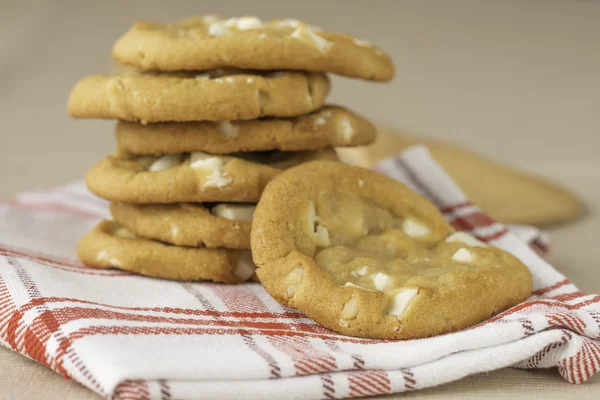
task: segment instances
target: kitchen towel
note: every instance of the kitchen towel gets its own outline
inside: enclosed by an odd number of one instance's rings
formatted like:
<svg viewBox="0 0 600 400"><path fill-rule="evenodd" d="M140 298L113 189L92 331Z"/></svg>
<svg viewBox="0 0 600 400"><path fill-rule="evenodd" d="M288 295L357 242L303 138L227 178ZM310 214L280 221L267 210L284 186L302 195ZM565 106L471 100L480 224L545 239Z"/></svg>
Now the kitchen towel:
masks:
<svg viewBox="0 0 600 400"><path fill-rule="evenodd" d="M600 296L579 291L572 283L538 255L547 251L547 242L534 230L520 227L514 231L490 219L467 199L423 147L415 147L380 163L375 169L399 180L432 199L456 229L465 231L520 258L533 272L534 292L529 300L469 329L426 339L403 341L384 341L343 336L318 325L300 313L277 304L257 283L234 285L176 282L142 277L116 270L100 270L83 267L76 259L74 250L77 240L107 214L107 203L89 194L81 181L48 191L20 194L14 201L0 205L0 343L109 398L126 399L325 399L368 396L415 390L449 382L471 374L512 366L518 368L557 368L567 382L583 383L600 369Z"/></svg>

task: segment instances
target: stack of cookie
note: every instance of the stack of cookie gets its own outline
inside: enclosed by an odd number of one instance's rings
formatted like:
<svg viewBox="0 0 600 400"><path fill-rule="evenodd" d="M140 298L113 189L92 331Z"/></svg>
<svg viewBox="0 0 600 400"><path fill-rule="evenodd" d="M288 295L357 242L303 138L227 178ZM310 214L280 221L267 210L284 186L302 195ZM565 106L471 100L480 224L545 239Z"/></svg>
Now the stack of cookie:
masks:
<svg viewBox="0 0 600 400"><path fill-rule="evenodd" d="M242 282L252 278L255 269L250 252L250 229L254 209L267 183L284 169L313 160L337 160L333 147L367 145L375 139L375 129L369 121L344 108L324 104L330 88L326 72L376 81L390 80L395 73L390 58L370 43L344 35L326 32L294 20L264 22L252 17L221 19L212 15L168 23L137 22L113 47L113 56L120 62L135 69L119 75L86 77L76 84L69 99L69 112L76 118L117 118L116 132L117 150L95 165L86 176L87 186L97 195L110 201L113 221L104 221L82 239L78 246L78 255L86 265L102 268L119 268L150 276L181 280L207 280L230 283Z"/></svg>

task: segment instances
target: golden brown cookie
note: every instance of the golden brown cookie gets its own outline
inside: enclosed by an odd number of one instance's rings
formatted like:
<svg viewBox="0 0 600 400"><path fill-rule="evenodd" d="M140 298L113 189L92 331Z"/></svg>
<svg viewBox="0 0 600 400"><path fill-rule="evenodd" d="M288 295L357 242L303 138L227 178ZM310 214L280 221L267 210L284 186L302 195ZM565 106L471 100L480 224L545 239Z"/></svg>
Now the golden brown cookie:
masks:
<svg viewBox="0 0 600 400"><path fill-rule="evenodd" d="M236 249L250 249L250 233L252 216L255 208L255 204L222 203L218 204L193 204L189 203L157 205L147 204L132 204L113 202L109 208L114 220L138 236L143 238L152 239L178 246L201 247L205 246L210 248L221 247Z"/></svg>
<svg viewBox="0 0 600 400"><path fill-rule="evenodd" d="M297 70L335 73L346 76L378 81L390 81L394 75L394 67L389 56L380 49L366 41L342 34L327 32L292 19L263 22L255 17L247 17L223 19L216 16L207 15L202 17L194 17L171 23L138 21L113 46L113 56L122 63L132 65L140 69L168 71L187 70L201 70L228 67L263 70Z"/></svg>
<svg viewBox="0 0 600 400"><path fill-rule="evenodd" d="M387 339L408 339L425 337L466 328L526 299L531 294L532 280L530 272L520 261L508 253L484 244L464 233L455 233L435 207L427 200L399 183L370 170L329 162L311 162L289 169L278 176L268 184L255 211L251 236L251 245L258 276L265 289L280 303L298 309L323 326L347 335Z"/></svg>
<svg viewBox="0 0 600 400"><path fill-rule="evenodd" d="M239 153L234 156L211 155L201 152L155 156L110 155L91 168L86 175L86 183L89 189L97 195L111 201L141 204L152 203L211 202L257 202L264 187L270 180L284 169L300 163L318 159L337 160L335 153L331 148L315 152L291 152Z"/></svg>
<svg viewBox="0 0 600 400"><path fill-rule="evenodd" d="M329 91L329 80L325 75L316 73L290 72L261 73L241 71L222 71L215 70L201 73L186 72L172 73L133 73L110 76L98 75L85 77L78 82L71 92L68 104L68 110L73 117L86 118L107 118L146 122L179 121L200 121L243 120L264 117L290 117L309 113L321 107Z"/></svg>
<svg viewBox="0 0 600 400"><path fill-rule="evenodd" d="M369 144L375 140L376 132L374 126L364 118L341 107L333 106L326 106L315 112L307 115L285 119L276 119L272 118L246 121L195 122L143 124L121 121L116 126L116 138L119 150L133 154L164 154L201 151L216 154L227 154L239 152L278 150L287 151L316 150L328 147L349 146L357 146Z"/></svg>
<svg viewBox="0 0 600 400"><path fill-rule="evenodd" d="M343 162L366 167L371 167L381 160L394 155L413 145L422 144L427 146L432 155L442 166L465 193L468 199L479 206L493 218L504 223L544 226L571 220L581 215L585 208L578 197L560 185L545 178L511 168L498 162L483 157L463 147L448 143L410 135L392 128L378 127L378 138L373 146L357 148L338 149L338 153ZM486 182L485 190L482 190L481 182Z"/></svg>
<svg viewBox="0 0 600 400"><path fill-rule="evenodd" d="M191 281L207 280L226 283L240 283L248 280L253 276L255 267L251 260L250 252L246 250L214 249L181 247L166 245L155 241L139 238L116 222L104 221L81 239L77 247L77 254L81 261L88 266L98 268L116 268L147 276L174 280Z"/></svg>

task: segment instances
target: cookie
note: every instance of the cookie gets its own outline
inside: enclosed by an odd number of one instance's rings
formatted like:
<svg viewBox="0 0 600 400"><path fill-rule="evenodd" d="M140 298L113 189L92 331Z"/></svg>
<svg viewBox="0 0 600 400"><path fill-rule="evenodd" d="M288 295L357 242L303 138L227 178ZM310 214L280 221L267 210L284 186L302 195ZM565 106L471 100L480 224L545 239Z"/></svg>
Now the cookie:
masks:
<svg viewBox="0 0 600 400"><path fill-rule="evenodd" d="M256 119L262 117L288 117L302 115L316 110L322 106L329 91L329 80L325 75L317 73L289 72L262 73L243 71L213 71L200 73L192 72L168 73L134 73L109 76L97 75L84 78L77 83L71 92L68 103L68 110L73 117L86 118L107 118L141 122L184 121L195 121L208 120L212 121Z"/></svg>
<svg viewBox="0 0 600 400"><path fill-rule="evenodd" d="M225 20L215 16L207 16L190 18L171 23L137 21L113 46L113 56L120 62L144 70L176 71L181 70L203 70L226 67L262 70L296 70L334 73L350 77L379 81L390 81L394 76L394 67L390 57L377 47L366 41L357 39L348 35L328 32L292 19L276 20L264 22L255 17L230 18Z"/></svg>
<svg viewBox="0 0 600 400"><path fill-rule="evenodd" d="M194 247L221 247L237 249L250 249L250 234L252 217L256 204L246 204L224 203L208 205L204 204L191 204L187 203L158 205L147 204L141 205L112 202L110 210L114 220L138 236L144 238L158 240L172 245Z"/></svg>
<svg viewBox="0 0 600 400"><path fill-rule="evenodd" d="M251 260L250 252L246 250L214 249L181 247L166 245L155 241L139 238L116 222L104 221L81 239L77 246L77 254L81 261L88 266L98 268L116 268L147 276L182 281L201 281L206 280L227 283L240 283L251 279L254 274L255 267Z"/></svg>
<svg viewBox="0 0 600 400"><path fill-rule="evenodd" d="M487 159L465 148L445 142L410 135L392 128L378 127L378 137L374 146L352 149L338 149L338 153L343 161L357 165L369 167L386 158L394 155L413 145L422 144L427 146L432 155L442 166L465 193L468 199L480 207L493 218L504 223L543 226L569 221L578 217L584 212L584 206L578 197L562 186L545 178L511 168L498 162ZM481 187L481 182L486 182L485 189Z"/></svg>
<svg viewBox="0 0 600 400"><path fill-rule="evenodd" d="M375 140L376 132L374 126L367 120L341 107L326 106L311 114L285 119L276 119L272 118L246 121L196 122L143 124L122 121L118 122L116 129L116 138L119 150L133 154L165 154L200 151L216 154L226 154L238 152L280 150L285 151L316 150L328 147L367 145Z"/></svg>
<svg viewBox="0 0 600 400"><path fill-rule="evenodd" d="M318 159L337 160L335 153L331 148L316 152L280 152L256 153L239 153L234 156L211 155L203 152L150 156L110 155L91 168L86 175L86 183L89 189L97 195L111 201L140 204L151 203L214 202L257 202L266 184L284 169L300 163Z"/></svg>
<svg viewBox="0 0 600 400"><path fill-rule="evenodd" d="M435 207L429 201L397 182L370 170L332 162L312 162L285 171L268 184L254 214L251 238L251 247L259 279L267 291L281 304L298 309L321 325L346 335L386 339L409 339L426 337L469 327L526 299L531 294L532 280L530 272L518 259L501 250L484 244L464 233L455 233Z"/></svg>

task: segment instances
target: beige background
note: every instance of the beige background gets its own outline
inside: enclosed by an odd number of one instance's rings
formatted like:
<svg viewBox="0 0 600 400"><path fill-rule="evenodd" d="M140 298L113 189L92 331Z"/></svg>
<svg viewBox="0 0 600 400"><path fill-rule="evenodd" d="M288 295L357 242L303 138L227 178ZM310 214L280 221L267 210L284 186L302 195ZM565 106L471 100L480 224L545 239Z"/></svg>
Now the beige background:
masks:
<svg viewBox="0 0 600 400"><path fill-rule="evenodd" d="M0 198L6 198L20 190L50 186L83 176L87 167L112 149L112 121L71 121L66 114L65 104L70 88L80 76L109 70L109 47L135 18L170 20L194 14L215 13L226 15L256 14L264 18L295 17L332 30L346 31L372 41L389 51L397 64L398 77L389 85L335 78L332 100L349 106L377 121L388 122L412 132L453 140L508 163L550 177L575 190L589 205L588 216L574 223L552 229L553 263L585 291L600 292L600 275L597 264L600 229L600 161L598 156L600 116L600 1L501 1L444 1L327 0L263 1L6 1L0 1ZM600 377L576 388L561 381L556 371L522 371L507 369L412 394L432 398L515 398L600 398ZM0 349L0 398L60 399L97 397L86 390L5 349Z"/></svg>

